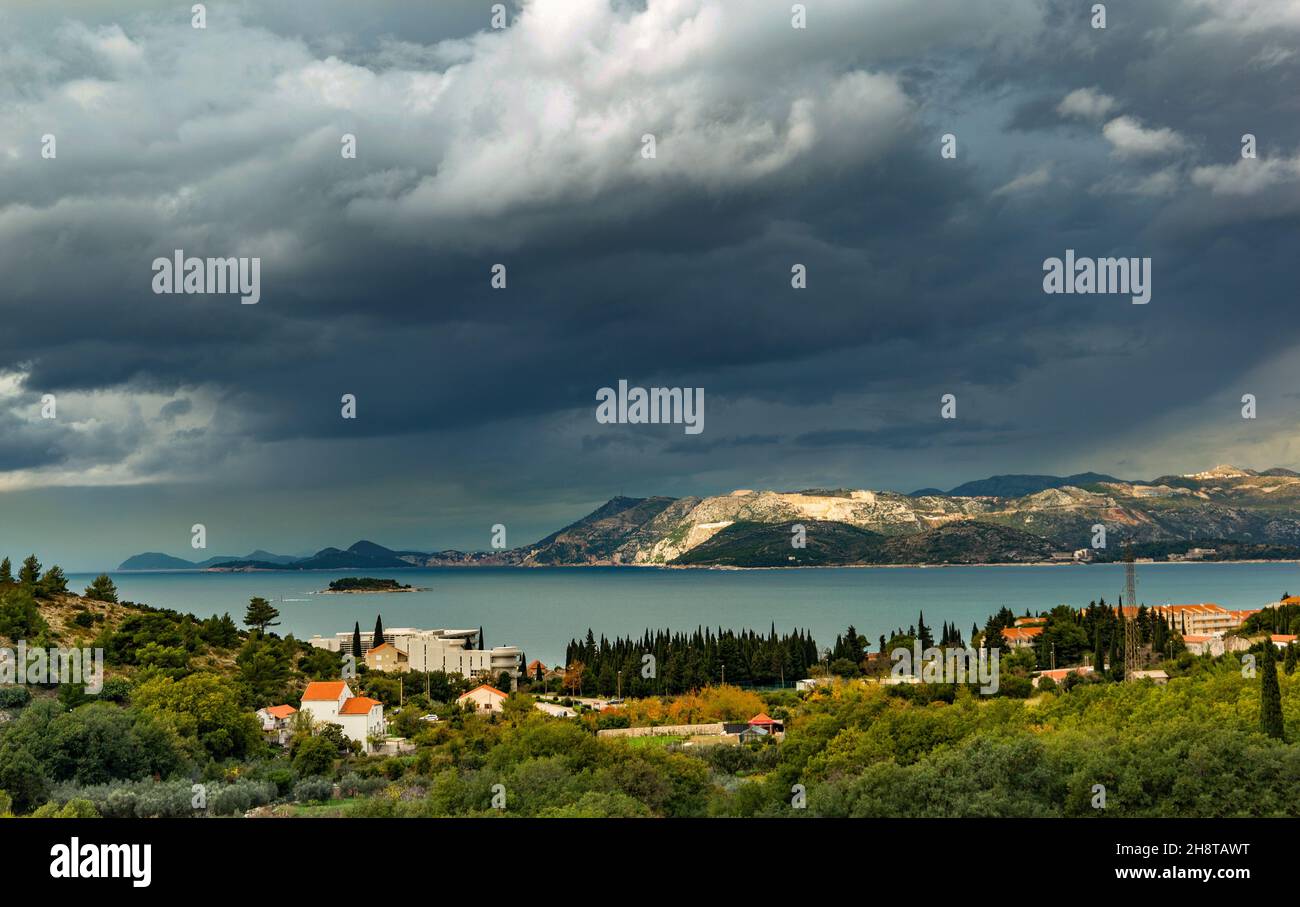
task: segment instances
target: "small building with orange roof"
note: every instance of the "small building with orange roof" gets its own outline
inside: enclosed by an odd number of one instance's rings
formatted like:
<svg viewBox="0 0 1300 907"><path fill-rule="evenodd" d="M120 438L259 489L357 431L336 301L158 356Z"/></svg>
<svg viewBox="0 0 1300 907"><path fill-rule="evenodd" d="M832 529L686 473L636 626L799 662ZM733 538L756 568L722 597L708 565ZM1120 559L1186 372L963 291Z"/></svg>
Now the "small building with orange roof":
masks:
<svg viewBox="0 0 1300 907"><path fill-rule="evenodd" d="M1039 626L1015 627L1005 628L1001 631L1004 642L1012 649L1018 649L1030 647L1034 644L1037 637L1043 633L1045 627Z"/></svg>
<svg viewBox="0 0 1300 907"><path fill-rule="evenodd" d="M458 697L457 702L461 705L467 705L478 711L490 712L501 712L507 694L488 684L482 684Z"/></svg>
<svg viewBox="0 0 1300 907"><path fill-rule="evenodd" d="M364 655L364 661L369 669L384 672L405 672L409 670L409 660L406 652L399 649L391 643L384 643L378 646L370 648Z"/></svg>
<svg viewBox="0 0 1300 907"><path fill-rule="evenodd" d="M292 706L285 704L264 707L256 711L256 715L262 727L262 731L282 745L287 741L289 720L298 710Z"/></svg>

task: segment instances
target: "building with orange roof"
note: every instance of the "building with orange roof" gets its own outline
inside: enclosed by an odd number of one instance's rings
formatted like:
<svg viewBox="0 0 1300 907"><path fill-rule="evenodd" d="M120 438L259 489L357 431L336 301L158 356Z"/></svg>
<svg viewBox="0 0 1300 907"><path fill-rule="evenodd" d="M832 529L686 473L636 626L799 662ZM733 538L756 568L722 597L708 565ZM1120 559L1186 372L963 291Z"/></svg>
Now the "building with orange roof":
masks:
<svg viewBox="0 0 1300 907"><path fill-rule="evenodd" d="M301 699L300 710L309 715L314 723L336 724L341 727L346 738L360 742L364 751L369 753L373 748L370 739L386 737L387 729L381 702L369 697L355 697L345 681L314 681L309 683Z"/></svg>
<svg viewBox="0 0 1300 907"><path fill-rule="evenodd" d="M1094 673L1094 667L1090 665L1056 669L1037 671L1033 673L1032 686L1036 689L1044 677L1050 678L1054 683L1061 684L1070 674L1087 675Z"/></svg>
<svg viewBox="0 0 1300 907"><path fill-rule="evenodd" d="M1151 607L1150 611L1163 617L1169 622L1173 629L1182 635L1220 635L1236 628L1244 621L1245 617L1240 615L1254 612L1233 612L1214 603L1199 603L1195 604L1169 604Z"/></svg>
<svg viewBox="0 0 1300 907"><path fill-rule="evenodd" d="M488 684L482 684L458 697L457 702L461 705L467 705L475 710L487 712L501 712L507 694Z"/></svg>
<svg viewBox="0 0 1300 907"><path fill-rule="evenodd" d="M282 745L287 741L289 720L298 710L286 704L264 707L256 711L256 715L261 724L263 731Z"/></svg>
<svg viewBox="0 0 1300 907"><path fill-rule="evenodd" d="M1042 634L1045 629L1041 626L1034 627L1019 627L1003 628L1002 633L1003 641L1012 649L1018 649L1030 647L1034 644L1037 637Z"/></svg>
<svg viewBox="0 0 1300 907"><path fill-rule="evenodd" d="M1271 634L1271 640L1278 649L1283 650L1295 642L1297 638L1297 634Z"/></svg>
<svg viewBox="0 0 1300 907"><path fill-rule="evenodd" d="M406 652L389 643L384 643L379 646L370 648L364 655L364 661L369 669L384 672L405 672L409 670L409 660Z"/></svg>
<svg viewBox="0 0 1300 907"><path fill-rule="evenodd" d="M1224 637L1220 635L1184 634L1183 639L1187 651L1194 655L1205 655L1220 656L1225 653L1225 644Z"/></svg>

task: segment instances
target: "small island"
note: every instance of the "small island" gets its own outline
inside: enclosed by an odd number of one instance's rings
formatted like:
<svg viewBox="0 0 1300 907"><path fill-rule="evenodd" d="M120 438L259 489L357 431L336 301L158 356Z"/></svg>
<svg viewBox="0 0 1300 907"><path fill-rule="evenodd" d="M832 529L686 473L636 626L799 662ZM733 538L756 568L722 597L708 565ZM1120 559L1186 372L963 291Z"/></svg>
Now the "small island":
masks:
<svg viewBox="0 0 1300 907"><path fill-rule="evenodd" d="M344 577L330 582L328 589L322 590L320 594L339 593L388 593L422 591L410 585L402 584L395 580L366 577Z"/></svg>

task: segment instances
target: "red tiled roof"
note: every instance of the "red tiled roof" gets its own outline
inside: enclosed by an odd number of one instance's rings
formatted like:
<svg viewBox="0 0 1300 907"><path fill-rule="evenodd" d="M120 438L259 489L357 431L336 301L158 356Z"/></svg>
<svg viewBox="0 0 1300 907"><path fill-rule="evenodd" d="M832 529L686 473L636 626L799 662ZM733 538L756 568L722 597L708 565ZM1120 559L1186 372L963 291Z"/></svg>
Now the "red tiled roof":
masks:
<svg viewBox="0 0 1300 907"><path fill-rule="evenodd" d="M268 714L275 718L280 719L286 718L297 712L297 709L289 705L282 705L268 706L265 710Z"/></svg>
<svg viewBox="0 0 1300 907"><path fill-rule="evenodd" d="M482 684L477 687L461 695L458 699L463 699L480 690L486 690L494 694L503 698L507 698L507 694L488 684Z"/></svg>
<svg viewBox="0 0 1300 907"><path fill-rule="evenodd" d="M760 713L747 721L750 726L771 726L779 723L765 713Z"/></svg>
<svg viewBox="0 0 1300 907"><path fill-rule="evenodd" d="M381 705L380 701L366 697L352 697L344 702L340 710L339 714L344 715L364 715L369 713L374 706Z"/></svg>
<svg viewBox="0 0 1300 907"><path fill-rule="evenodd" d="M309 683L302 696L302 701L319 701L338 700L346 687L345 681L315 681Z"/></svg>
<svg viewBox="0 0 1300 907"><path fill-rule="evenodd" d="M1295 641L1298 635L1294 634L1274 634L1270 637L1274 643L1284 643L1289 644Z"/></svg>
<svg viewBox="0 0 1300 907"><path fill-rule="evenodd" d="M1071 674L1084 674L1093 673L1094 669L1092 666L1078 666L1078 667L1054 669L1046 670L1035 672L1036 676L1042 677L1046 676L1058 682L1063 680Z"/></svg>
<svg viewBox="0 0 1300 907"><path fill-rule="evenodd" d="M1014 628L1003 628L1002 633L1003 637L1008 640L1029 639L1037 636L1043 633L1044 627L1026 627Z"/></svg>

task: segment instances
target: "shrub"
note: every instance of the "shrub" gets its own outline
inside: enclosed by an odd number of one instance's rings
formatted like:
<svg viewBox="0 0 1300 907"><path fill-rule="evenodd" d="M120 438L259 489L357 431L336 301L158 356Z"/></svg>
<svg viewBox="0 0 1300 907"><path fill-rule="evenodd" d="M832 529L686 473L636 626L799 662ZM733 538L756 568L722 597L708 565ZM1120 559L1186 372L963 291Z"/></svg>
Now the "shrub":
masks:
<svg viewBox="0 0 1300 907"><path fill-rule="evenodd" d="M29 689L23 685L13 685L11 686L0 686L0 709L7 709L20 708L30 703L31 697Z"/></svg>
<svg viewBox="0 0 1300 907"><path fill-rule="evenodd" d="M299 782L294 786L293 793L294 800L300 803L304 802L325 801L331 798L333 790L333 784L324 778L307 778Z"/></svg>

